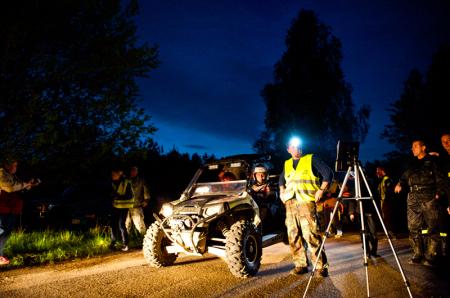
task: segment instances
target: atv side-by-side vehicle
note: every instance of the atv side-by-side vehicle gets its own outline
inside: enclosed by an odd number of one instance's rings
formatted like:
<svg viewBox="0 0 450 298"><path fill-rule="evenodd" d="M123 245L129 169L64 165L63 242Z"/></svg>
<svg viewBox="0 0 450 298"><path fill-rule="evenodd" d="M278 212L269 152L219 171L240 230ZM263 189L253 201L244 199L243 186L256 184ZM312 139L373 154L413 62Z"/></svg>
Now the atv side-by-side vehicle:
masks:
<svg viewBox="0 0 450 298"><path fill-rule="evenodd" d="M168 266L174 263L179 253L201 256L207 253L217 255L226 261L231 272L235 276L244 278L256 275L260 266L262 254L262 248L284 240L285 236L284 215L284 207L278 197L277 176L268 176L272 191L262 198L252 193L251 186L253 182L252 171L256 165L261 164L270 169L270 159L261 155L249 154L229 157L208 164L200 168L196 173L186 189L178 200L164 204L159 214L154 214L156 220L149 228L146 233L143 244L143 251L145 258L150 265L156 267ZM236 179L232 181L219 181L220 173L231 172Z"/></svg>

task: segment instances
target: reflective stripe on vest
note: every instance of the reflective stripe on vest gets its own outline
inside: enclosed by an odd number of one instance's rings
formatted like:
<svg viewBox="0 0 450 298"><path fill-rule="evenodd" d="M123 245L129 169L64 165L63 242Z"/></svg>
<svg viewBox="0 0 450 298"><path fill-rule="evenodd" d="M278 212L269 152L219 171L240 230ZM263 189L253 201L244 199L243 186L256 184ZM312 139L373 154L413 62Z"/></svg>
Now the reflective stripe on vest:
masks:
<svg viewBox="0 0 450 298"><path fill-rule="evenodd" d="M133 193L133 197L130 199L123 200L115 199L113 202L113 207L122 209L129 208L133 208L134 206L134 201L135 197ZM113 189L120 195L125 195L128 186L129 184L131 188L131 181L127 179L122 180L118 186L116 186L113 182Z"/></svg>
<svg viewBox="0 0 450 298"><path fill-rule="evenodd" d="M428 229L423 229L425 230L421 230L421 232L423 235L428 234Z"/></svg>
<svg viewBox="0 0 450 298"><path fill-rule="evenodd" d="M293 167L293 160L292 158L286 161L285 162L284 168L286 184L285 194L284 195L285 201L294 197L298 200L304 202L315 201L315 194L319 188L319 179L313 174L312 167L312 153L301 157L297 166L295 170Z"/></svg>

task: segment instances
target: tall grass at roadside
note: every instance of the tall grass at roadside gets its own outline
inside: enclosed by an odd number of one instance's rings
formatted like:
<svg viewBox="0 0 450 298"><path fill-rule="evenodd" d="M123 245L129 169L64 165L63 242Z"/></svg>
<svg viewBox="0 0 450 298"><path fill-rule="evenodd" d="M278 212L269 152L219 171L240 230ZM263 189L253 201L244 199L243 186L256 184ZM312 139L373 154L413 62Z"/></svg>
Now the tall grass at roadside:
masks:
<svg viewBox="0 0 450 298"><path fill-rule="evenodd" d="M11 262L9 267L13 267L51 263L78 258L86 258L111 252L109 246L111 242L108 230L97 227L84 232L80 231L53 231L49 230L28 232L21 230L12 233L6 244L5 251L5 255L9 257ZM130 247L140 247L140 240L132 233L130 241Z"/></svg>

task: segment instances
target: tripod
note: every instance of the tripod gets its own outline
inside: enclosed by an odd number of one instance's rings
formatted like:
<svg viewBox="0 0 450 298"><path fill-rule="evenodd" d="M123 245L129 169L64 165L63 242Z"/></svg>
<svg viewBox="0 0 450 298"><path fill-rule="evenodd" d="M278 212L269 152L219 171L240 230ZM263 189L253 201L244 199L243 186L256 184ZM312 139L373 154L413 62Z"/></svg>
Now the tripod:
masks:
<svg viewBox="0 0 450 298"><path fill-rule="evenodd" d="M367 253L364 216L362 200L371 200L373 204L392 251L405 285L410 297L412 297L411 291L409 286L409 282L406 278L396 252L394 248L389 235L376 204L361 166L355 158L352 165L349 167L345 177L332 213L325 233L325 237L322 242L313 268L306 287L303 297L305 297L316 269L316 267L324 247L325 242L329 234L330 229L339 204L343 200L349 200L354 199L359 205L362 240L364 253L364 264L366 280L367 297L370 297L368 274L368 258ZM355 197L351 198L343 198L342 195L351 173L352 168L354 170L355 184ZM361 184L360 182L361 176L365 184L367 190L370 196L366 197L361 197Z"/></svg>

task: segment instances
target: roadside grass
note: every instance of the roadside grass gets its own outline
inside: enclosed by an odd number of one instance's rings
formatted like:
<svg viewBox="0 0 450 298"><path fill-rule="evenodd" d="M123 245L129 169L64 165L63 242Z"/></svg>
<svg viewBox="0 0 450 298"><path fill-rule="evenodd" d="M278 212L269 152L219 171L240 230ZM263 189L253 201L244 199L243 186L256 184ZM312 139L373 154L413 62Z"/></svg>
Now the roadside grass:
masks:
<svg viewBox="0 0 450 298"><path fill-rule="evenodd" d="M4 254L9 257L10 261L8 268L15 267L49 264L79 258L87 258L112 252L109 247L111 242L109 228L97 227L86 231L55 231L51 230L27 232L23 230L19 230L12 233L6 244ZM133 230L130 236L129 248L140 248L142 243L139 234Z"/></svg>

